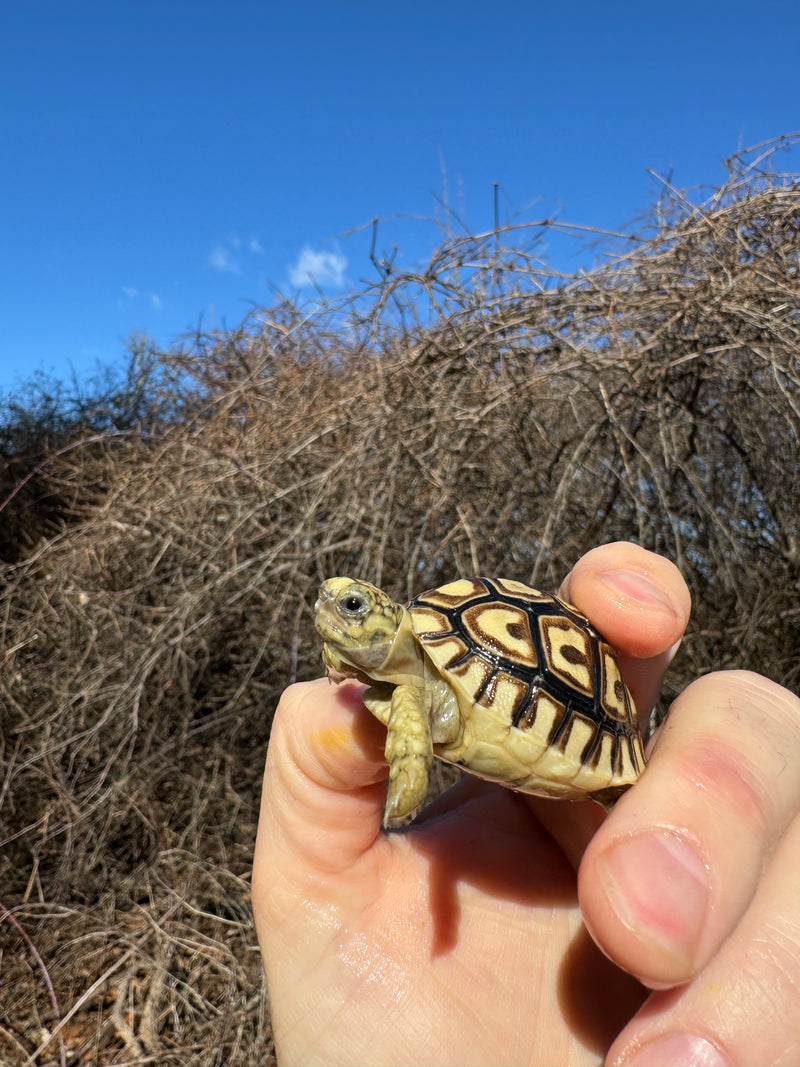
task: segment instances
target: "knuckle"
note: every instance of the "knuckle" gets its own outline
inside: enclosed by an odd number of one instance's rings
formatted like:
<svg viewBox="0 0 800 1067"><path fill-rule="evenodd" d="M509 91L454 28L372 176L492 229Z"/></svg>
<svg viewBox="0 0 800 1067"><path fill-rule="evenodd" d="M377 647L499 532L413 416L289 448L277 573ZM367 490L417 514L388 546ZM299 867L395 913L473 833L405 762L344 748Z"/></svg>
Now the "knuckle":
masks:
<svg viewBox="0 0 800 1067"><path fill-rule="evenodd" d="M675 701L653 755L690 786L693 804L698 804L698 795L728 822L744 819L754 831L767 838L775 836L800 807L800 700L778 684L750 671L726 671L705 675L691 684Z"/></svg>

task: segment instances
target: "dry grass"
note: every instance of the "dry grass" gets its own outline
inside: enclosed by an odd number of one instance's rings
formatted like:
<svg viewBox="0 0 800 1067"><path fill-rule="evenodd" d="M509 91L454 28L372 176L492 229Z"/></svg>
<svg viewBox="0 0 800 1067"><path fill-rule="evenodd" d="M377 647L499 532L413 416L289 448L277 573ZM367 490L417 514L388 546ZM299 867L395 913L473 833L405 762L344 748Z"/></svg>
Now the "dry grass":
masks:
<svg viewBox="0 0 800 1067"><path fill-rule="evenodd" d="M720 666L750 666L797 688L800 659L797 596L800 570L800 196L798 180L766 174L749 156L732 162L730 181L700 206L666 189L649 234L593 272L558 278L519 247L524 231L448 240L419 275L387 276L346 307L324 308L308 319L287 304L256 315L236 332L196 338L162 359L184 383L176 402L186 415L148 433L69 448L46 464L27 488L61 501L60 524L2 573L0 861L0 1062L39 1064L251 1064L272 1062L269 1014L249 907L249 876L262 771L272 708L288 681L320 672L310 610L317 582L337 572L364 575L401 597L459 573L488 571L553 586L581 553L598 542L629 537L676 560L690 579L697 605L692 631L672 676L672 691L697 672ZM6 509L20 526L31 497L20 493Z"/></svg>

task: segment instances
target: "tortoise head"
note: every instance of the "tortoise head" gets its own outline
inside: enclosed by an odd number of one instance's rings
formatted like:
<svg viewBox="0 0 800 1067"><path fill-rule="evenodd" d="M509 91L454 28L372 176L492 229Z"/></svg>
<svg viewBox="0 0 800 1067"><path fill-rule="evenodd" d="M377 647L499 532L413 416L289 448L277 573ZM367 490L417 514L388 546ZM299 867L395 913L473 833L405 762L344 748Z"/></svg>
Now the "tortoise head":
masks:
<svg viewBox="0 0 800 1067"><path fill-rule="evenodd" d="M315 608L315 626L325 642L323 658L329 677L336 681L346 677L357 677L363 681L421 685L423 681L423 659L421 650L414 636L410 615L404 606L394 601L372 584L338 576L321 584Z"/></svg>

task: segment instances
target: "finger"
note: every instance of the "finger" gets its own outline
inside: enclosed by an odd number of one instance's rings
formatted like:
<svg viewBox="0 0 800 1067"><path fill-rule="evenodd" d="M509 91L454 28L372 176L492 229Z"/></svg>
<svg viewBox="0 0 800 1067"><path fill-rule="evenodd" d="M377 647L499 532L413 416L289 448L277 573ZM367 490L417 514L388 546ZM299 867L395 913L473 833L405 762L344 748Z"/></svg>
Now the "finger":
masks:
<svg viewBox="0 0 800 1067"><path fill-rule="evenodd" d="M385 791L386 765L383 753L385 730L363 706L361 698L363 687L346 682L334 687L325 679L291 686L281 698L272 727L265 774L256 851L257 882L264 871L280 870L284 876L311 879L347 869L373 844L380 831L380 820Z"/></svg>
<svg viewBox="0 0 800 1067"><path fill-rule="evenodd" d="M657 697L665 671L688 622L691 604L689 590L679 571L670 561L628 542L618 542L596 548L584 555L562 585L560 592L583 611L618 651L620 666L642 720L646 721ZM566 804L541 798L531 798L530 805L577 868L587 845L604 818L600 807L592 802Z"/></svg>
<svg viewBox="0 0 800 1067"><path fill-rule="evenodd" d="M797 1010L797 991L800 986L800 912L796 905L800 864L800 819L795 819L772 855L753 902L734 933L699 976L676 996L674 991L656 993L616 1040L606 1062L614 1067L659 1067L665 1063L698 1064L713 1067L753 1064L775 1067L800 1062L800 1014Z"/></svg>
<svg viewBox="0 0 800 1067"><path fill-rule="evenodd" d="M579 871L579 894L585 920L596 942L615 962L654 988L687 982L703 968L738 923L755 892L764 863L779 836L800 807L800 700L772 682L747 672L724 672L703 677L691 685L675 702L642 779L621 800L588 846Z"/></svg>
<svg viewBox="0 0 800 1067"><path fill-rule="evenodd" d="M563 593L587 616L618 652L621 670L642 718L646 719L656 701L664 674L688 623L691 607L691 597L685 581L676 566L667 559L629 542L618 542L594 548L580 559L562 586Z"/></svg>

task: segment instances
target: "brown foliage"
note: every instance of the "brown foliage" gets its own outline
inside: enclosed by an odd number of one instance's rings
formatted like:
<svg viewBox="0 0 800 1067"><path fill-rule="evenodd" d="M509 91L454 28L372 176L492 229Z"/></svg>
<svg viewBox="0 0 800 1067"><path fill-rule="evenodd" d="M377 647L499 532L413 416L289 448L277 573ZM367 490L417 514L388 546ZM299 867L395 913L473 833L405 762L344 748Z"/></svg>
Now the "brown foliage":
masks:
<svg viewBox="0 0 800 1067"><path fill-rule="evenodd" d="M797 593L800 578L800 185L736 162L728 183L700 207L667 190L651 235L592 272L558 278L508 241L509 232L447 242L421 275L389 276L345 307L326 308L309 319L285 304L229 333L199 338L163 359L184 381L186 418L157 437L109 440L103 448L69 449L46 468L49 489L71 502L71 521L4 571L0 831L1 1057L10 1062L252 1064L272 1055L268 1012L247 899L260 782L272 708L287 682L320 672L311 610L317 582L338 572L365 576L401 598L458 574L484 571L554 587L579 555L598 542L627 538L672 557L688 576L695 598L694 622L670 682L672 692L701 670L749 665L795 688L800 657Z"/></svg>

